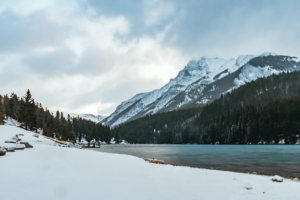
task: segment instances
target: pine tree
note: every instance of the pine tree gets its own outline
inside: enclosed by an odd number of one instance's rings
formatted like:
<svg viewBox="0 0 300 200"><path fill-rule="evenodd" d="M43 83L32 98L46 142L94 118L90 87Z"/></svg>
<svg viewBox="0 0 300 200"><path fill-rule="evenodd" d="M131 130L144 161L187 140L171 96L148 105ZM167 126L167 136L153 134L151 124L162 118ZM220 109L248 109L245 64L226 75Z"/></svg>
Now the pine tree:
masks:
<svg viewBox="0 0 300 200"><path fill-rule="evenodd" d="M0 125L3 125L4 123L3 119L4 121L4 114L3 113L4 107L1 101L0 102Z"/></svg>
<svg viewBox="0 0 300 200"><path fill-rule="evenodd" d="M59 109L57 112L56 110L56 115L54 121L54 127L53 125L54 129L54 132L58 135L60 131L60 114Z"/></svg>
<svg viewBox="0 0 300 200"><path fill-rule="evenodd" d="M16 95L13 93L12 93L7 103L8 104L7 106L8 110L7 111L7 115L15 119L17 119L19 115L18 110L19 112L19 104L17 95Z"/></svg>
<svg viewBox="0 0 300 200"><path fill-rule="evenodd" d="M49 111L47 109L46 114L51 116L48 116L47 120L43 128L43 134L49 137L53 137L52 138L54 137L53 128L52 130L53 122L53 117L54 116L50 115Z"/></svg>
<svg viewBox="0 0 300 200"><path fill-rule="evenodd" d="M9 99L7 93L5 96L4 94L3 101L3 106L4 110L3 113L7 118L9 110L8 103Z"/></svg>
<svg viewBox="0 0 300 200"><path fill-rule="evenodd" d="M36 110L35 104L29 89L28 89L25 95L21 100L20 105L20 121L25 124L25 129L27 129L29 127L31 130L36 124L36 119L35 108Z"/></svg>
<svg viewBox="0 0 300 200"><path fill-rule="evenodd" d="M41 104L37 104L36 107L37 107L36 112L36 123L37 127L44 127L45 113L44 109Z"/></svg>
<svg viewBox="0 0 300 200"><path fill-rule="evenodd" d="M115 140L116 144L119 144L120 143L120 139L119 134L117 131L115 135Z"/></svg>
<svg viewBox="0 0 300 200"><path fill-rule="evenodd" d="M108 144L112 143L111 142L111 132L109 127L107 126L105 126L104 135L105 135L104 138L105 138L104 141Z"/></svg>
<svg viewBox="0 0 300 200"><path fill-rule="evenodd" d="M46 124L45 124L43 128L43 135L49 137L50 133L49 135L49 130Z"/></svg>

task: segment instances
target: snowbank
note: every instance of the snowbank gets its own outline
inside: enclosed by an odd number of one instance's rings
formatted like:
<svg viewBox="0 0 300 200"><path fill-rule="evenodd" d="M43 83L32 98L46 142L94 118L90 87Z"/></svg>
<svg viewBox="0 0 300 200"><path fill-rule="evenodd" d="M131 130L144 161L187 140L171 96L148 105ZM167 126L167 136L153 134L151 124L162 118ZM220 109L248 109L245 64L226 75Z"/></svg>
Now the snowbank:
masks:
<svg viewBox="0 0 300 200"><path fill-rule="evenodd" d="M7 152L5 156L0 157L1 168L0 173L0 200L36 200L40 199L47 200L62 199L70 200L93 199L116 200L148 200L155 198L160 200L182 200L203 199L207 200L216 199L228 199L232 200L255 199L296 199L298 196L298 191L300 186L299 182L285 179L282 183L270 181L272 177L192 168L153 164L146 162L142 159L131 156L106 153L54 146L56 143L41 136L39 138L33 137L34 133L12 126L0 126L0 147L4 141L10 139L14 134L21 133L25 135L21 137L35 147L21 151L11 152Z"/></svg>

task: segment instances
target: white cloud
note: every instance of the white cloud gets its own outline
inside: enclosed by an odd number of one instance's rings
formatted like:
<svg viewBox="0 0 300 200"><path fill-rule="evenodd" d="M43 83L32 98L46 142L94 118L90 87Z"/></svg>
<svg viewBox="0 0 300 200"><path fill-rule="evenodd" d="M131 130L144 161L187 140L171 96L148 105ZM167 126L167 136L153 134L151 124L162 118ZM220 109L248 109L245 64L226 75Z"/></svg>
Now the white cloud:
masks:
<svg viewBox="0 0 300 200"><path fill-rule="evenodd" d="M279 1L275 3L252 1L230 4L220 1L196 1L192 0L182 1L169 0L127 1L113 0L109 1L101 0L42 0L24 0L20 1L1 0L0 7L0 89L2 94L14 92L21 96L30 88L36 100L52 110L57 109L72 113L79 113L110 114L119 103L132 97L137 93L146 92L161 87L177 74L190 59L198 59L203 56L231 58L244 54L259 54L266 51L295 56L299 56L298 49L296 45L300 31L297 12L299 1Z"/></svg>
<svg viewBox="0 0 300 200"><path fill-rule="evenodd" d="M16 34L22 38L17 41L7 41L9 48L3 48L0 54L4 59L0 61L0 75L2 79L0 88L3 93L9 93L14 92L21 96L25 93L26 89L30 88L36 100L51 110L59 110L76 113L110 114L119 103L133 96L137 93L149 91L162 86L172 77L176 75L178 70L186 61L182 58L178 49L165 47L161 43L163 35L159 33L152 37L144 35L124 40L120 37L129 35L131 28L130 22L123 15L111 16L96 15L96 11L91 8L79 11L77 6L73 3L60 5L57 1L50 0L30 6L14 5L9 3L5 4L6 9L2 9L0 15L4 14L10 9L7 21L11 24L15 24L6 35Z"/></svg>
<svg viewBox="0 0 300 200"><path fill-rule="evenodd" d="M176 9L174 5L170 2L166 2L162 0L144 0L145 8L144 7L145 22L146 26L158 25L162 22L161 21L165 20L171 16L175 11Z"/></svg>

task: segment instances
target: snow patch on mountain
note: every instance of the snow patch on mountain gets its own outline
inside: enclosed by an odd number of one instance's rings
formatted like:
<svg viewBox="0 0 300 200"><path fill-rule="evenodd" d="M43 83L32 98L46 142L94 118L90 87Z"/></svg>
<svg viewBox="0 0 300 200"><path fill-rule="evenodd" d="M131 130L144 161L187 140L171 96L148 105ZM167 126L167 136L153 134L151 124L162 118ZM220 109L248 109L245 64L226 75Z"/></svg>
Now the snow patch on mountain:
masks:
<svg viewBox="0 0 300 200"><path fill-rule="evenodd" d="M243 56L239 56L236 61L236 66L241 67L251 60L253 58L257 56L253 55L241 55Z"/></svg>
<svg viewBox="0 0 300 200"><path fill-rule="evenodd" d="M248 82L250 82L262 77L266 77L271 75L274 74L279 74L281 71L276 70L269 66L263 67L255 67L248 64L242 69L242 70L240 74L239 73L239 77L234 79L234 83L236 86L240 86Z"/></svg>
<svg viewBox="0 0 300 200"><path fill-rule="evenodd" d="M300 62L300 58L295 57L290 60L293 61L294 61L298 63Z"/></svg>
<svg viewBox="0 0 300 200"><path fill-rule="evenodd" d="M114 113L107 118L105 120L104 124L105 124L111 120L120 113L138 101L148 94L149 93L140 93L136 95L130 99L126 101L124 101L118 106L117 107Z"/></svg>

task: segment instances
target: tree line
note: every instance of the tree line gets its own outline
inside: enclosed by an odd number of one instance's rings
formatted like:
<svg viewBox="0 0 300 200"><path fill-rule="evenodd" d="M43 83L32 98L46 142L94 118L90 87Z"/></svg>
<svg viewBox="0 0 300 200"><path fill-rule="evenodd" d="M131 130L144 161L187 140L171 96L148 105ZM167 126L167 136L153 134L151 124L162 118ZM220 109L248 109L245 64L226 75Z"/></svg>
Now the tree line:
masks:
<svg viewBox="0 0 300 200"><path fill-rule="evenodd" d="M75 142L84 139L88 142L95 141L100 141L105 142L109 144L113 135L109 127L103 125L99 123L97 124L92 121L84 119L80 117L71 117L70 115L64 116L63 112L57 111L54 116L47 108L43 108L42 104L36 103L32 97L30 90L27 90L25 96L20 98L16 94L12 93L10 96L6 95L0 95L0 124L4 124L3 123L4 118L10 117L17 120L21 123L21 127L30 130L35 130L42 129L44 135L49 137L56 138L60 140L69 141Z"/></svg>
<svg viewBox="0 0 300 200"><path fill-rule="evenodd" d="M201 143L236 144L278 144L278 142L282 140L287 144L294 144L296 143L300 133L300 96L296 97L290 97L262 103L254 105L249 105L237 108L227 112L218 115L205 121L207 123L201 123L200 128L200 136L199 140Z"/></svg>

